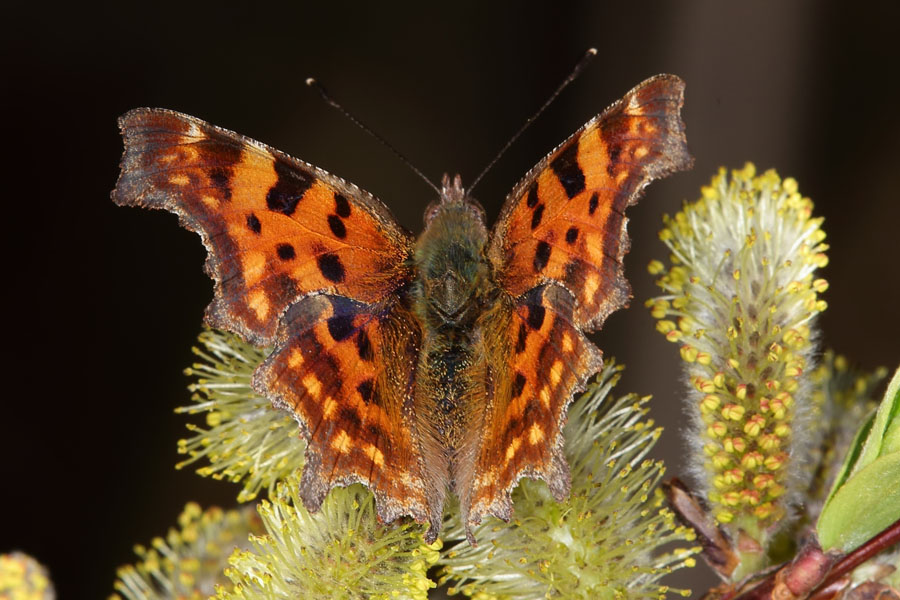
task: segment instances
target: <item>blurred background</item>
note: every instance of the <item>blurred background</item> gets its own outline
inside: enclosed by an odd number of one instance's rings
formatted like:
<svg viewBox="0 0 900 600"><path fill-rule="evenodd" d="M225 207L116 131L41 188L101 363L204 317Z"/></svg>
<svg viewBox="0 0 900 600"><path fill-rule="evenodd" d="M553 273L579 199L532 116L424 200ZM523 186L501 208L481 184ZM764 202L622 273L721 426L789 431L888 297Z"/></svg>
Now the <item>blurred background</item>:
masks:
<svg viewBox="0 0 900 600"><path fill-rule="evenodd" d="M61 598L103 597L112 591L116 565L134 561L132 546L165 533L187 500L231 506L238 488L173 469L185 421L172 408L188 403L185 368L213 285L201 270L205 254L196 235L181 230L170 214L117 208L109 201L122 148L115 118L132 107L157 106L180 110L268 143L358 184L383 199L404 226L416 232L433 193L392 155L327 106L303 82L313 75L368 125L386 137L434 181L447 171L471 181L592 45L598 58L489 173L476 192L493 220L507 192L529 168L569 134L644 78L660 72L678 73L688 84L683 115L696 168L651 185L643 201L629 211L632 248L625 265L636 295L631 309L615 313L594 338L605 353L628 366L618 392L653 394L654 417L668 427L654 454L668 460L670 474L681 474L682 383L676 348L657 333L642 301L657 293L645 265L666 252L656 236L663 212L675 213L683 200L694 199L720 165L738 167L748 160L797 179L824 219L831 250L821 342L867 369L900 363L900 234L900 130L897 32L900 5L893 2L722 2L718 1L535 3L516 2L350 3L346 2L243 3L243 8L185 2L61 6L19 2L5 9L2 38L3 172L6 203L6 382L0 421L0 552L21 548L48 565ZM712 580L702 566L671 581L703 591Z"/></svg>

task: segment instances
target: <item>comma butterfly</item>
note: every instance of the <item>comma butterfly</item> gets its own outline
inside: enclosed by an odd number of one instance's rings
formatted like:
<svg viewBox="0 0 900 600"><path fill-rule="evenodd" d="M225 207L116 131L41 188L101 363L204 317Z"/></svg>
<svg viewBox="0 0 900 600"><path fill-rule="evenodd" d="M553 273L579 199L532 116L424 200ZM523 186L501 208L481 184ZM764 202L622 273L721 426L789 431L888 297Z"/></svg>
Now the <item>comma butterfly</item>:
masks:
<svg viewBox="0 0 900 600"><path fill-rule="evenodd" d="M431 525L425 539L434 540L440 530L447 488L458 496L467 534L486 514L509 520L512 490L522 476L545 480L555 498L563 500L571 484L561 433L569 401L601 364L601 352L585 337L631 297L621 262L629 247L624 213L650 181L691 166L681 117L684 83L673 75L650 77L581 128L537 164L511 192L492 231L486 227L483 209L462 187L460 178L444 177L441 195L425 212L425 231L416 238L396 223L383 203L350 183L256 141L175 111L140 108L119 119L125 148L113 202L175 212L184 227L199 234L209 253L205 269L215 281L214 299L205 313L207 323L274 350L254 373L253 387L295 418L308 444L300 494L308 509L316 511L331 488L361 482L374 492L379 518L386 523L405 515Z"/></svg>

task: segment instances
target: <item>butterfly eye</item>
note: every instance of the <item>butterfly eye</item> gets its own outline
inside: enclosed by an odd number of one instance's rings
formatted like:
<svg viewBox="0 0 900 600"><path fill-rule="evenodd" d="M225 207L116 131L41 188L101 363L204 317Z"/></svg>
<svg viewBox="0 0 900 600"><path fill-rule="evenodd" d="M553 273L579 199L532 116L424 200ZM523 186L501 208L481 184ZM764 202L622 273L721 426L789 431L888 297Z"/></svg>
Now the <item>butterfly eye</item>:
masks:
<svg viewBox="0 0 900 600"><path fill-rule="evenodd" d="M427 227L431 222L434 218L438 212L441 205L441 201L432 201L428 206L425 211L424 216L424 222Z"/></svg>

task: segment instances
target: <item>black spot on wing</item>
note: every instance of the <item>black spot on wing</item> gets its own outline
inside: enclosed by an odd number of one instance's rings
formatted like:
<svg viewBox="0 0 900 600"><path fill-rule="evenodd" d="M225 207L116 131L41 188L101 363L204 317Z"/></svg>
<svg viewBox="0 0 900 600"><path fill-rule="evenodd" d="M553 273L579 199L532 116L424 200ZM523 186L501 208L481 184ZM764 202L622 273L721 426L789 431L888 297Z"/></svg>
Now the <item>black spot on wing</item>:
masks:
<svg viewBox="0 0 900 600"><path fill-rule="evenodd" d="M531 227L532 230L536 229L541 223L544 210L544 204L539 204L534 208L532 216Z"/></svg>
<svg viewBox="0 0 900 600"><path fill-rule="evenodd" d="M345 218L350 216L351 212L351 208L349 203L347 199L342 195L336 192L334 196L336 207L336 214L340 217Z"/></svg>
<svg viewBox="0 0 900 600"><path fill-rule="evenodd" d="M353 319L353 314L337 314L328 318L326 322L328 330L330 335L335 341L340 342L345 340L354 332Z"/></svg>
<svg viewBox="0 0 900 600"><path fill-rule="evenodd" d="M280 259L285 261L294 259L296 255L295 250L291 244L279 244L276 249L277 254Z"/></svg>
<svg viewBox="0 0 900 600"><path fill-rule="evenodd" d="M516 398L520 396L523 390L527 380L523 374L517 371L513 383L513 398Z"/></svg>
<svg viewBox="0 0 900 600"><path fill-rule="evenodd" d="M563 187L567 195L571 199L583 191L586 185L584 174L577 161L578 143L572 143L560 153L550 165Z"/></svg>
<svg viewBox="0 0 900 600"><path fill-rule="evenodd" d="M207 171L207 175L212 185L221 192L223 200L228 201L232 198L231 181L233 173L231 167L213 167Z"/></svg>
<svg viewBox="0 0 900 600"><path fill-rule="evenodd" d="M314 179L311 175L301 172L288 163L285 159L275 157L274 167L277 177L276 183L269 190L266 197L266 204L269 209L289 216L293 214L300 200L313 183Z"/></svg>
<svg viewBox="0 0 900 600"><path fill-rule="evenodd" d="M537 183L535 180L530 187L527 196L526 204L530 209L537 205L538 201L537 187Z"/></svg>
<svg viewBox="0 0 900 600"><path fill-rule="evenodd" d="M517 437L522 432L522 420L518 417L512 417L505 425L504 433L502 435L500 448L507 448L511 444L513 439Z"/></svg>
<svg viewBox="0 0 900 600"><path fill-rule="evenodd" d="M598 207L599 200L597 191L591 195L589 202L589 215L593 215Z"/></svg>
<svg viewBox="0 0 900 600"><path fill-rule="evenodd" d="M526 319L528 324L532 329L536 330L540 329L543 324L546 314L546 310L544 306L540 304L532 304L527 304L527 310L528 314Z"/></svg>
<svg viewBox="0 0 900 600"><path fill-rule="evenodd" d="M565 238L566 241L569 245L574 244L577 239L579 231L577 227L573 226L567 230Z"/></svg>
<svg viewBox="0 0 900 600"><path fill-rule="evenodd" d="M525 325L520 323L515 349L516 353L520 353L524 351L526 347L526 341L528 333Z"/></svg>
<svg viewBox="0 0 900 600"><path fill-rule="evenodd" d="M609 160L607 166L607 173L611 176L615 176L616 171L619 165L619 161L622 148L619 146L611 145L609 149L608 154Z"/></svg>
<svg viewBox="0 0 900 600"><path fill-rule="evenodd" d="M374 383L372 379L366 379L357 386L357 390L360 394L362 398L363 402L368 404L372 400L374 389Z"/></svg>
<svg viewBox="0 0 900 600"><path fill-rule="evenodd" d="M521 419L523 423L529 423L534 422L542 416L544 416L540 413L544 413L538 400L533 397L526 405L522 413Z"/></svg>
<svg viewBox="0 0 900 600"><path fill-rule="evenodd" d="M327 218L328 224L331 231L337 238L341 239L345 239L347 234L346 228L342 220L339 216L335 215L329 215Z"/></svg>
<svg viewBox="0 0 900 600"><path fill-rule="evenodd" d="M261 224L259 219L252 213L247 216L246 223L249 230L256 234L261 234Z"/></svg>
<svg viewBox="0 0 900 600"><path fill-rule="evenodd" d="M359 356L362 360L371 361L374 357L374 355L370 339L364 329L361 329L358 334L356 339L356 343Z"/></svg>
<svg viewBox="0 0 900 600"><path fill-rule="evenodd" d="M355 429L359 428L362 423L360 416L354 408L345 406L339 410L338 422L342 425L345 430Z"/></svg>
<svg viewBox="0 0 900 600"><path fill-rule="evenodd" d="M551 254L552 248L546 241L540 240L537 245L533 261L534 270L539 272L543 270L548 263Z"/></svg>
<svg viewBox="0 0 900 600"><path fill-rule="evenodd" d="M317 264L320 271L326 279L334 283L342 283L345 278L345 270L343 265L338 256L332 253L324 253L317 258Z"/></svg>

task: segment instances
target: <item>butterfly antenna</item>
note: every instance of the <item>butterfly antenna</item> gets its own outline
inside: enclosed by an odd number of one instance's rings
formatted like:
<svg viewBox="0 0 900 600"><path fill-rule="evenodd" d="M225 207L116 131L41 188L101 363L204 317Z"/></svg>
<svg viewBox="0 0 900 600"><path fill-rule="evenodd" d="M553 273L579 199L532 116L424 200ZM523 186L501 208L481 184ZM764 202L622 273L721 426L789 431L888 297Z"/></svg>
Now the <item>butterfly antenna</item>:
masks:
<svg viewBox="0 0 900 600"><path fill-rule="evenodd" d="M583 71L597 54L596 48L590 48L578 62L568 76L558 87L549 98L520 128L501 149L494 158L480 174L474 180L468 191L471 192L484 176L497 162L530 125L537 119L568 85L572 83Z"/></svg>
<svg viewBox="0 0 900 600"><path fill-rule="evenodd" d="M417 168L401 153L381 136L368 127L330 96L321 84L313 78L309 78L305 81L307 85L317 90L325 102L342 113L347 118L358 127L378 141L392 152L416 174L440 195L442 191Z"/></svg>

